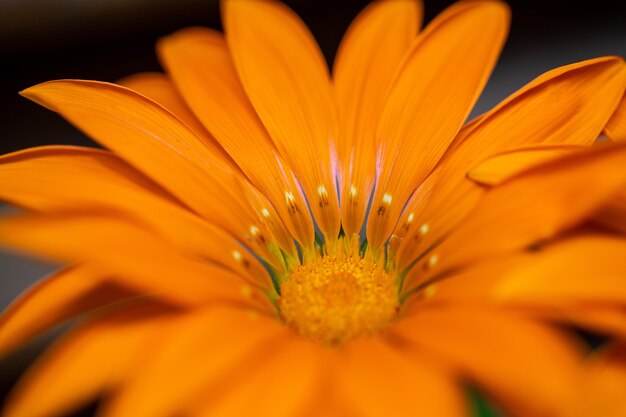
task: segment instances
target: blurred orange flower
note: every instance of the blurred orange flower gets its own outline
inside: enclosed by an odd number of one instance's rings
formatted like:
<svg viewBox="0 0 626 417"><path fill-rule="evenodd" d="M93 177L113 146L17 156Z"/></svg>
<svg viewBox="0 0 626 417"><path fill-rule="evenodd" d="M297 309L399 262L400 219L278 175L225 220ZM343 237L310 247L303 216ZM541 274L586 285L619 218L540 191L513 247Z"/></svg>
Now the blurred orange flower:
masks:
<svg viewBox="0 0 626 417"><path fill-rule="evenodd" d="M626 140L624 101L626 66L619 57L601 57L546 72L488 112L464 125L499 56L509 25L509 8L499 1L461 1L448 8L418 34L422 6L415 0L373 2L354 20L340 46L331 77L318 47L302 21L284 5L271 1L230 0L223 3L225 34L202 28L185 29L159 41L157 50L167 74L137 74L116 84L64 79L33 86L21 94L60 114L108 150L53 146L25 150L0 157L0 198L30 212L0 219L1 244L70 265L28 290L1 316L0 352L6 353L41 333L72 318L81 318L27 373L12 394L5 411L6 417L59 415L106 395L102 416L453 416L469 415L467 386L476 388L507 416L567 416L579 399L581 375L589 373L582 340L562 323L626 339L626 169L626 144L592 145L603 131L617 142ZM612 374L602 381L624 380ZM586 397L586 408L599 402Z"/></svg>

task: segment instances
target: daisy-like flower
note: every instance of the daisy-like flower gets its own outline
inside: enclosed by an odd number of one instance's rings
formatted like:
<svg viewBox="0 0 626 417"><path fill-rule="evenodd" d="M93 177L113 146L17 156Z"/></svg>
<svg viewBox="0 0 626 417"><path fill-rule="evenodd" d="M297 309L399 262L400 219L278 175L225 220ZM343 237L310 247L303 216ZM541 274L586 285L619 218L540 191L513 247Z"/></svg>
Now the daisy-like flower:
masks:
<svg viewBox="0 0 626 417"><path fill-rule="evenodd" d="M617 360L612 356L587 362L584 344L571 327L587 329L622 341L626 340L626 236L626 144L591 146L603 131L617 142L626 140L626 66L620 57L603 57L573 64L543 74L485 114L464 125L495 64L508 31L509 10L499 1L462 1L449 7L418 34L422 6L414 0L373 2L354 21L343 40L330 77L322 55L303 23L284 4L268 1L231 0L223 3L225 34L202 28L185 29L159 41L157 50L167 74L138 74L116 84L75 80L52 81L29 88L22 95L60 114L108 150L50 146L11 153L0 158L0 197L30 212L0 219L0 243L70 265L31 288L3 314L0 329L0 351L6 353L56 325L74 318L79 319L27 373L11 395L4 412L7 417L57 416L102 397L102 416L470 416L470 392L479 392L506 416L559 416L597 410L606 398L590 397L625 379L617 365L607 378L592 370ZM582 381L598 381L594 389L583 389Z"/></svg>

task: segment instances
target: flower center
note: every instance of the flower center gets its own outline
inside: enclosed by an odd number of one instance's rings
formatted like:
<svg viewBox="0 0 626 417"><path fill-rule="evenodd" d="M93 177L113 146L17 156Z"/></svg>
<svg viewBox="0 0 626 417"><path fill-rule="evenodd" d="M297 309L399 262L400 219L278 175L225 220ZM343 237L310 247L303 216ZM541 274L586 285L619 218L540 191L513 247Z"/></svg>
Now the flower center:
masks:
<svg viewBox="0 0 626 417"><path fill-rule="evenodd" d="M302 335L327 345L339 345L359 337L372 335L383 329L397 313L398 306L397 281L396 276L370 260L361 258L358 249L349 253L337 253L333 255L319 255L314 259L299 266L280 284L281 294L278 303L284 321ZM338 244L343 247L343 241Z"/></svg>

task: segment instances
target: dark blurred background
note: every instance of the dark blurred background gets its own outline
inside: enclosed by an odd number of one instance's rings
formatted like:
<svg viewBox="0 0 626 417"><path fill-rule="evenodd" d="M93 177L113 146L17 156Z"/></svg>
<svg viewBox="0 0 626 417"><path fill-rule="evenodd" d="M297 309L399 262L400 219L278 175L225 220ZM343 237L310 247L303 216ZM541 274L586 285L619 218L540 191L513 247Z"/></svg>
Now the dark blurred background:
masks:
<svg viewBox="0 0 626 417"><path fill-rule="evenodd" d="M18 96L18 91L39 82L61 78L76 78L112 81L135 72L160 70L153 49L155 40L185 26L198 25L220 28L218 0L0 0L0 53L2 78L0 84L0 154L32 146L48 144L75 144L93 146L91 142L54 114ZM473 114L481 113L544 71L576 61L603 55L626 55L626 2L613 0L578 2L510 0L513 18L510 36L500 61ZM342 35L352 19L368 1L364 0L285 0L304 19L319 42L327 60L331 62ZM0 309L4 309L22 290L51 270L53 266L0 252ZM0 359L0 405L4 395L24 368L41 350L45 340L8 358ZM447 0L425 0L426 22L452 2ZM4 212L12 209L0 206ZM80 415L91 415L88 410Z"/></svg>

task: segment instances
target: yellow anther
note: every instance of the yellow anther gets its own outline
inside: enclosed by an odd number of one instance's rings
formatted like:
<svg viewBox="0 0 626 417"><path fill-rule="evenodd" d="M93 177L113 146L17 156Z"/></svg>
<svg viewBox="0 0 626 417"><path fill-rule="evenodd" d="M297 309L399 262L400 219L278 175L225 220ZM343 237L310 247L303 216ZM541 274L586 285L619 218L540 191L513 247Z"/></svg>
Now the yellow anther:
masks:
<svg viewBox="0 0 626 417"><path fill-rule="evenodd" d="M325 206L329 204L328 195L328 193L326 188L323 184L318 186L317 191L320 198L319 203L320 207Z"/></svg>
<svg viewBox="0 0 626 417"><path fill-rule="evenodd" d="M426 298L430 298L434 296L437 291L437 287L434 284L430 284L432 285L427 286L424 291L424 297Z"/></svg>
<svg viewBox="0 0 626 417"><path fill-rule="evenodd" d="M439 260L439 256L436 254L432 254L434 255L431 255L427 262L427 267L430 268L435 267Z"/></svg>
<svg viewBox="0 0 626 417"><path fill-rule="evenodd" d="M385 193L382 198L382 201L378 208L377 213L380 216L384 215L387 211L388 207L390 206L392 201L392 197L389 193Z"/></svg>
<svg viewBox="0 0 626 417"><path fill-rule="evenodd" d="M297 204L293 193L289 191L285 191L285 195L286 201L288 208L289 213L294 214L301 212Z"/></svg>
<svg viewBox="0 0 626 417"><path fill-rule="evenodd" d="M357 189L355 185L351 185L350 187L349 194L352 199L356 198L357 194Z"/></svg>

